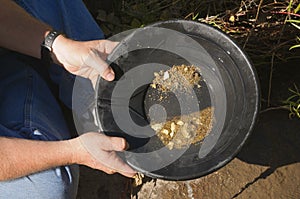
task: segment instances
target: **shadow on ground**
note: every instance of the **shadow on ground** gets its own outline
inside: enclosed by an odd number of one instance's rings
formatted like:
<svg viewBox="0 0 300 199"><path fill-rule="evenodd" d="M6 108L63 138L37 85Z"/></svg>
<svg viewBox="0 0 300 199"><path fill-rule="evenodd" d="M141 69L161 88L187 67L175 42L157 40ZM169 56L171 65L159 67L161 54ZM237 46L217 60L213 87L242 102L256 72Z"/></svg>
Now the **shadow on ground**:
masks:
<svg viewBox="0 0 300 199"><path fill-rule="evenodd" d="M241 194L243 191L256 182L261 179L265 179L273 173L277 168L285 166L291 164L300 162L300 157L299 153L300 149L300 120L296 118L292 119L288 118L288 112L285 110L269 110L271 111L266 111L260 114L257 124L253 132L248 141L244 147L237 157L241 160L250 164L254 164L258 165L267 166L268 168L264 171L252 181L247 183L233 198Z"/></svg>

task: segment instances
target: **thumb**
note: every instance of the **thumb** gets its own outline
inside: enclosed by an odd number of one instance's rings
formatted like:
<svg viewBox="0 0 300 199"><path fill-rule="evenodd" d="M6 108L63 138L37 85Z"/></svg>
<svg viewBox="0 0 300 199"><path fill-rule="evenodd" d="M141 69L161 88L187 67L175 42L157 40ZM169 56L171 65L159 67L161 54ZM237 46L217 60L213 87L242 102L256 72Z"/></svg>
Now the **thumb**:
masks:
<svg viewBox="0 0 300 199"><path fill-rule="evenodd" d="M106 149L108 150L119 151L123 151L127 149L128 148L128 144L124 138L116 137L108 137L109 141L110 139L111 146Z"/></svg>
<svg viewBox="0 0 300 199"><path fill-rule="evenodd" d="M108 81L113 81L115 77L115 73L114 72L110 66L107 66L107 67L103 72L101 75L101 77Z"/></svg>
<svg viewBox="0 0 300 199"><path fill-rule="evenodd" d="M128 144L124 138L118 137L112 137L102 134L98 134L96 135L102 138L98 140L100 141L99 146L103 149L101 150L110 151L123 151L127 149L128 148Z"/></svg>

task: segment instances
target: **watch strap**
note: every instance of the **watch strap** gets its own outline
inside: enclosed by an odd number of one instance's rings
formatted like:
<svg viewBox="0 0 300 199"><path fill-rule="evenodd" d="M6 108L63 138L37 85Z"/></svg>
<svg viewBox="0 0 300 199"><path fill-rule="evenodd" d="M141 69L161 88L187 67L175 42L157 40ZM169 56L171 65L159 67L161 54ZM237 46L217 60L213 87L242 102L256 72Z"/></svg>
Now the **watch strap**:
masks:
<svg viewBox="0 0 300 199"><path fill-rule="evenodd" d="M46 36L41 46L41 59L44 65L47 65L45 66L49 67L52 61L51 55L52 51L52 46L55 40L61 33L57 31L53 30L46 35Z"/></svg>
<svg viewBox="0 0 300 199"><path fill-rule="evenodd" d="M45 38L42 44L42 46L46 48L51 52L52 52L52 46L54 41L57 37L58 36L61 34L60 32L53 30L54 31L50 31Z"/></svg>

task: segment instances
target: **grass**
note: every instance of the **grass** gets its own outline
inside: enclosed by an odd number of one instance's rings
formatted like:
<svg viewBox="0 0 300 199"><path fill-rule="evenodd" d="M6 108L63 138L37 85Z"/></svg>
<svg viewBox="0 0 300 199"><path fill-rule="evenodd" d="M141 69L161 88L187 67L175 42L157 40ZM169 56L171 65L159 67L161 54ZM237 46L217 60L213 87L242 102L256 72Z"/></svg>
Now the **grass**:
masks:
<svg viewBox="0 0 300 199"><path fill-rule="evenodd" d="M296 117L300 118L300 93L296 85L295 84L295 89L288 88L292 95L283 102L286 108L287 108L291 111L290 112L289 116L292 117L296 116ZM286 22L290 23L296 28L300 31L300 14L297 13L300 11L300 2L295 9L292 8L293 0L290 0L290 3L287 9L288 13L288 18L290 19L286 20ZM295 49L300 47L300 44L296 44L296 45L291 46L289 50ZM298 37L297 36L297 41L300 42L300 38ZM291 19L291 17L296 17L296 19Z"/></svg>
<svg viewBox="0 0 300 199"><path fill-rule="evenodd" d="M282 103L285 105L286 109L287 107L290 111L290 112L289 116L292 117L296 116L296 117L300 118L300 93L296 85L295 84L295 89L293 89L289 88L290 93L291 91L291 96Z"/></svg>
<svg viewBox="0 0 300 199"><path fill-rule="evenodd" d="M290 3L287 9L287 11L289 19L285 21L289 23L290 23L296 28L300 31L300 14L298 14L300 10L300 2L294 10L293 7L293 2L295 2L295 0L290 0ZM295 48L299 48L300 46L300 44L296 44L296 45L291 46L289 50L291 50ZM297 38L297 42L300 42L300 38L298 36ZM291 19L291 17L297 18L295 19Z"/></svg>
<svg viewBox="0 0 300 199"><path fill-rule="evenodd" d="M263 67L270 67L269 91L268 99L264 99L267 103L268 108L270 104L269 102L271 97L273 65L278 62L282 62L294 59L299 58L300 36L296 37L300 30L300 0L222 0L218 1L214 0L151 0L147 1L137 0L104 0L99 3L93 0L83 0L87 3L92 1L94 5L99 4L100 7L92 6L91 8L98 12L95 12L96 18L107 37L109 37L125 30L142 27L155 22L172 19L183 19L197 21L212 25L226 33L236 40L252 60L256 68ZM297 115L298 106L291 104L293 113ZM105 2L109 4L108 9L100 6ZM297 102L292 97L293 103Z"/></svg>

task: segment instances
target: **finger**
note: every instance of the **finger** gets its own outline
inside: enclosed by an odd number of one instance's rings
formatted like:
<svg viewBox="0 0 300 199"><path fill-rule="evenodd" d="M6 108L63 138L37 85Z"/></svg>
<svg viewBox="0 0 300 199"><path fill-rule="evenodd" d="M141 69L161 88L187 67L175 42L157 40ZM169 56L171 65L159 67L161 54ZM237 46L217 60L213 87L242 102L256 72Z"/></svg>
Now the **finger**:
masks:
<svg viewBox="0 0 300 199"><path fill-rule="evenodd" d="M101 78L102 76L105 80L109 81L113 81L115 77L115 74L111 67L107 67L103 73L101 74Z"/></svg>
<svg viewBox="0 0 300 199"><path fill-rule="evenodd" d="M107 168L103 168L98 170L101 170L106 173L110 175L113 174L118 173L124 176L131 178L133 178L137 173L136 171L132 172L128 172L118 171Z"/></svg>
<svg viewBox="0 0 300 199"><path fill-rule="evenodd" d="M109 174L112 174L117 172L127 177L133 177L137 172L134 170L119 157L115 152L111 152L109 157L105 162L105 163L102 162L101 164L100 161L97 169L103 170L105 172Z"/></svg>
<svg viewBox="0 0 300 199"><path fill-rule="evenodd" d="M112 174L115 174L117 172L115 170L107 169L103 169L101 170L110 175Z"/></svg>
<svg viewBox="0 0 300 199"><path fill-rule="evenodd" d="M132 178L138 173L136 171L132 172L124 172L120 171L117 173L119 173L124 176L131 178Z"/></svg>
<svg viewBox="0 0 300 199"><path fill-rule="evenodd" d="M105 79L105 80L110 81L114 80L115 76L114 72L108 64L100 57L99 52L95 49L96 50L92 50L88 58L85 62L85 63L87 66L92 68L95 69L98 74Z"/></svg>
<svg viewBox="0 0 300 199"><path fill-rule="evenodd" d="M105 52L108 54L110 54L119 43L120 42L115 42L107 40L105 42Z"/></svg>
<svg viewBox="0 0 300 199"><path fill-rule="evenodd" d="M129 148L128 144L124 138L116 137L109 137L110 140L112 144L112 148L114 148L111 150L118 151L123 151Z"/></svg>
<svg viewBox="0 0 300 199"><path fill-rule="evenodd" d="M107 164L110 165L110 168L123 175L129 177L133 177L137 172L122 160L117 154L118 153L112 152L110 158L108 160Z"/></svg>
<svg viewBox="0 0 300 199"><path fill-rule="evenodd" d="M108 152L117 151L123 151L127 149L128 148L128 144L124 138L118 137L113 137L107 136L103 134L99 133L88 133L79 137L80 140L82 145L90 152L95 151L100 151L97 149L102 149L100 150Z"/></svg>
<svg viewBox="0 0 300 199"><path fill-rule="evenodd" d="M81 144L88 152L94 159L92 167L96 169L102 170L109 173L113 171L121 174L128 177L132 177L136 172L127 164L122 160L114 150L119 151L126 149L127 145L124 138L114 137L109 137L103 134L95 133L89 133L81 136L80 137Z"/></svg>
<svg viewBox="0 0 300 199"><path fill-rule="evenodd" d="M104 165L103 167L98 168L94 168L100 170L110 175L113 174L118 173L124 176L131 178L133 178L137 173L136 171L130 172L125 172L121 170L122 171L118 171L108 168L107 169Z"/></svg>
<svg viewBox="0 0 300 199"><path fill-rule="evenodd" d="M127 149L128 148L128 144L124 138L116 137L111 137L101 134L98 135L103 136L103 138L101 140L101 148L106 151L123 151Z"/></svg>
<svg viewBox="0 0 300 199"><path fill-rule="evenodd" d="M107 40L98 40L94 42L97 42L95 43L97 44L92 47L95 48L100 52L103 52L99 54L103 60L106 60L109 54L111 54L111 53L114 49L119 43L120 42L115 42Z"/></svg>

